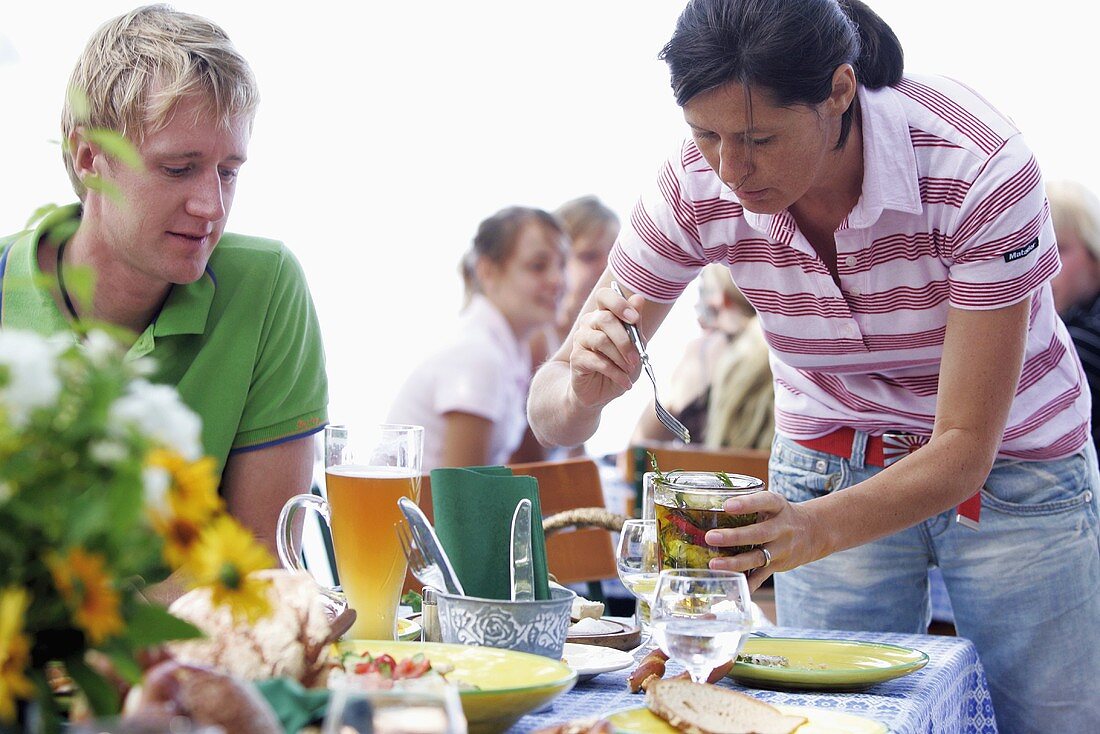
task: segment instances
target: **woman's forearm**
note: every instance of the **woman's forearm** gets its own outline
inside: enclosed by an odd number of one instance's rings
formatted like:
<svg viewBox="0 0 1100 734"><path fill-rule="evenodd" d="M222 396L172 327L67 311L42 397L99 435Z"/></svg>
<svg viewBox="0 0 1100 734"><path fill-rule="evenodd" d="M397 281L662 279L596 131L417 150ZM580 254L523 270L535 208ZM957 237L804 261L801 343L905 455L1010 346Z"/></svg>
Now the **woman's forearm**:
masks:
<svg viewBox="0 0 1100 734"><path fill-rule="evenodd" d="M602 406L584 407L577 401L570 384L570 367L568 362L551 359L538 370L532 380L527 408L529 425L541 444L551 446L575 446L581 444L593 435L599 425Z"/></svg>
<svg viewBox="0 0 1100 734"><path fill-rule="evenodd" d="M989 451L987 440L959 431L949 431L936 437L913 455L859 484L805 503L806 509L811 511L820 547L814 550L818 558L899 532L956 506L980 490L992 466L996 450Z"/></svg>

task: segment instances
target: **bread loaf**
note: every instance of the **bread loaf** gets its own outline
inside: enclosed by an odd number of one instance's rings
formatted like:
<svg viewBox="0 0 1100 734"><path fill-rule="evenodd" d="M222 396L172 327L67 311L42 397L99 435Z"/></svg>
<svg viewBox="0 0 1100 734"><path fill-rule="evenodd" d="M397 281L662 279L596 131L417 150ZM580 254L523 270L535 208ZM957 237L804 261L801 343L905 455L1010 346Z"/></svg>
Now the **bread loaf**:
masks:
<svg viewBox="0 0 1100 734"><path fill-rule="evenodd" d="M773 707L748 695L711 685L682 680L657 680L646 688L646 706L671 726L689 734L790 734L808 720L803 717L785 715Z"/></svg>
<svg viewBox="0 0 1100 734"><path fill-rule="evenodd" d="M328 609L316 584L308 574L271 569L256 573L272 580L272 585L268 592L273 611L271 615L253 624L235 621L227 607L213 605L208 589L196 589L179 598L169 608L173 614L196 625L208 638L169 644L172 656L181 663L203 666L246 680L286 676L297 680L307 687L324 686L329 671L335 664L330 648L332 643L346 628Z"/></svg>

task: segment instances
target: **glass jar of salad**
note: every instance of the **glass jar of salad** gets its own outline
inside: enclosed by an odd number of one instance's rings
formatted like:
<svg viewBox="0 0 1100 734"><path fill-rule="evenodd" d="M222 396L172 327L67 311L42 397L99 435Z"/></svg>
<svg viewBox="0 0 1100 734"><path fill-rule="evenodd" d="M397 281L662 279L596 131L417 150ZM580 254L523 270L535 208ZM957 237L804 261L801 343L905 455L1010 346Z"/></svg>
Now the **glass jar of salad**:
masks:
<svg viewBox="0 0 1100 734"><path fill-rule="evenodd" d="M652 498L658 533L658 548L661 568L706 568L712 558L739 554L749 550L752 546L719 547L708 545L705 540L706 531L717 528L734 528L756 523L758 513L730 514L723 510L725 500L765 490L761 479L743 475L695 471L673 471L652 477Z"/></svg>

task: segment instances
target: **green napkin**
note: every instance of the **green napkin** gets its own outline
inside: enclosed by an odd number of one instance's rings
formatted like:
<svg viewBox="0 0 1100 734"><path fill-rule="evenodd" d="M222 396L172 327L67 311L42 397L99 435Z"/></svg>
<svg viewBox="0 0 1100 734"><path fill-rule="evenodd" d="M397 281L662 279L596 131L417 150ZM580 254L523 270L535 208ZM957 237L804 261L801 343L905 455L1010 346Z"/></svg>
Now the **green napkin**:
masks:
<svg viewBox="0 0 1100 734"><path fill-rule="evenodd" d="M532 556L536 599L549 599L545 538L542 527L542 517L537 480L529 476L515 476L507 466L444 468L431 470L431 489L435 530L468 596L492 599L508 599L510 595L510 534L512 517L519 501L525 497L532 502Z"/></svg>
<svg viewBox="0 0 1100 734"><path fill-rule="evenodd" d="M330 692L326 689L305 689L298 681L288 678L273 678L255 682L256 687L272 708L287 734L297 734L304 727L312 723L320 724L326 714Z"/></svg>

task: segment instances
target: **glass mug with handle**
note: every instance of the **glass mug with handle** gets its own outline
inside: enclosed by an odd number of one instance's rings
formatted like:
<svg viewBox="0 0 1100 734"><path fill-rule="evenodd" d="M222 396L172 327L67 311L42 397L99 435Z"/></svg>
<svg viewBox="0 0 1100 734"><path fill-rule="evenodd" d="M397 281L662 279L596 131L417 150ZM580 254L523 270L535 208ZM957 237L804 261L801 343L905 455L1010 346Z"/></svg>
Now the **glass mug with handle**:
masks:
<svg viewBox="0 0 1100 734"><path fill-rule="evenodd" d="M396 613L406 572L406 563L395 527L405 521L396 501L402 496L419 501L423 443L423 426L385 424L364 427L330 426L325 429L324 442L326 499L307 494L293 496L285 505L280 515L276 537L281 564L291 570L303 570L294 535L299 526L298 517L306 508L318 512L330 528L341 587L331 588L322 587L322 591L341 606L345 603L356 611L356 619L347 636L356 639L394 639L396 635Z"/></svg>

